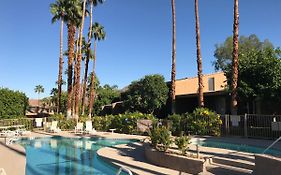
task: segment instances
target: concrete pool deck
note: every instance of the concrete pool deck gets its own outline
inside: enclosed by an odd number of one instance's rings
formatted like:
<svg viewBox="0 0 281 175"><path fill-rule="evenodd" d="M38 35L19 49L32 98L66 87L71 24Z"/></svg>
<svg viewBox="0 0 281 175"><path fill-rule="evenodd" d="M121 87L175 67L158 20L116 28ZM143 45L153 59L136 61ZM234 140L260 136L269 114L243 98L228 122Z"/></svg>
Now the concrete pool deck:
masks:
<svg viewBox="0 0 281 175"><path fill-rule="evenodd" d="M98 151L98 155L108 160L115 165L129 167L136 174L150 175L155 174L180 174L180 172L173 170L157 166L149 163L145 160L144 156L142 143L137 142L126 145L118 145L108 148L109 147L103 148ZM217 161L207 166L207 172L200 173L204 175L210 175L214 174L219 175L224 175L226 174L231 175L250 174L254 163L254 154L244 153L236 151L216 148L200 147L201 156L212 157ZM14 174L21 175L25 174L25 168L26 164L25 151L23 147L16 144L6 145L3 138L0 138L0 168L4 168L7 174L8 175L12 175ZM77 134L65 131L58 133L48 133L41 131L30 132L32 133L27 137L48 137L52 136L73 137L99 137L115 139L137 139L142 140L148 138L145 136L131 135L106 132L98 132L94 134ZM217 138L228 142L263 146L268 145L274 141L271 140L259 140L251 139L231 138ZM191 152L195 152L196 148L193 144L190 147ZM229 158L234 158L236 162L228 162ZM219 164L222 162L226 162L230 163L225 165ZM216 159L216 157L224 157L221 159ZM214 139L216 138L208 137L208 139ZM277 145L278 148L281 143L280 142ZM237 165L238 165L243 167L234 167Z"/></svg>

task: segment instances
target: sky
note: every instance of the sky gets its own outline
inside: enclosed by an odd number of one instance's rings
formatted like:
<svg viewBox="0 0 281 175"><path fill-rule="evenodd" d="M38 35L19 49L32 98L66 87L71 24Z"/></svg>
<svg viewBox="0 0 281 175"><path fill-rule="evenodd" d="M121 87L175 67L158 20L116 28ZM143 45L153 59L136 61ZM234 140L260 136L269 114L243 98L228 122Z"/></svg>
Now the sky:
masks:
<svg viewBox="0 0 281 175"><path fill-rule="evenodd" d="M98 43L97 48L97 64L96 71L101 84L117 85L120 89L130 84L133 80L137 80L148 74L162 74L169 82L171 71L171 38L172 34L171 13L171 0L106 0L104 4L97 6L94 10L94 22L98 22L106 28L106 40ZM30 98L38 98L34 90L35 86L40 84L44 86L45 90L41 97L49 96L51 88L56 87L58 69L59 47L59 22L52 25L49 5L56 0L17 0L9 1L1 1L0 10L0 86L24 92ZM232 35L233 13L233 0L199 0L199 9L201 33L201 45L203 64L203 74L215 72L212 62L215 60L214 56L215 44L223 43L226 38ZM239 35L247 36L255 33L261 40L268 39L277 47L281 47L281 24L280 20L281 14L281 0L240 0L239 4L240 22ZM197 73L194 4L194 0L176 0L177 49L176 54L176 78L194 77ZM64 50L67 50L67 30L65 26L64 35ZM89 26L87 20L85 26ZM67 63L66 57L64 67Z"/></svg>

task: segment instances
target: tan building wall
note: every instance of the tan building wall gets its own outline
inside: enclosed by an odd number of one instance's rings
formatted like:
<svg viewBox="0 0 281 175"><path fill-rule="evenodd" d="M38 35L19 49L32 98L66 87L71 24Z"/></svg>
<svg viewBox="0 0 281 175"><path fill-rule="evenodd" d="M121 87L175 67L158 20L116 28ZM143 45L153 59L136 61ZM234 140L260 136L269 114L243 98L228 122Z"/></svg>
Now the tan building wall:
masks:
<svg viewBox="0 0 281 175"><path fill-rule="evenodd" d="M216 72L218 73L208 74L203 76L203 84L204 86L203 91L204 93L208 92L221 91L225 89L227 82L226 83L226 78L223 72ZM188 78L179 80L176 80L176 95L181 95L196 94L198 91L198 78L196 77L192 78ZM209 84L208 82L210 78L214 78L214 90L212 91L209 90Z"/></svg>

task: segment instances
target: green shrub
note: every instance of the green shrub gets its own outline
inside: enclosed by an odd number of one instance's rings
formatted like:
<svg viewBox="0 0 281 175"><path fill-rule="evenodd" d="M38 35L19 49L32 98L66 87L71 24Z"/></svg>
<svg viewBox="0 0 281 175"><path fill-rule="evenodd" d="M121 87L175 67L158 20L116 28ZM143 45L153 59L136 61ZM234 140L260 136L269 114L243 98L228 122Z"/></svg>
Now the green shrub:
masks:
<svg viewBox="0 0 281 175"><path fill-rule="evenodd" d="M220 126L222 123L222 122L219 115L212 111L207 108L197 108L190 114L186 114L185 118L187 125L187 129L190 134L204 135L208 135L219 136L220 134Z"/></svg>
<svg viewBox="0 0 281 175"><path fill-rule="evenodd" d="M178 114L172 114L174 115L169 115L168 117L168 121L169 119L172 123L171 131L173 135L179 136L183 130L183 128L181 126L182 116Z"/></svg>
<svg viewBox="0 0 281 175"><path fill-rule="evenodd" d="M74 119L69 119L67 120L65 116L62 114L55 114L51 116L50 119L56 121L58 121L58 126L60 129L67 130L71 130L75 128L76 124L76 120Z"/></svg>
<svg viewBox="0 0 281 175"><path fill-rule="evenodd" d="M175 143L178 147L178 148L181 152L184 156L185 155L188 149L190 138L187 136L181 136L175 139Z"/></svg>
<svg viewBox="0 0 281 175"><path fill-rule="evenodd" d="M28 105L28 100L27 96L23 93L18 91L14 91L7 88L0 88L0 119L15 118L17 118L17 116L24 116Z"/></svg>
<svg viewBox="0 0 281 175"><path fill-rule="evenodd" d="M169 148L172 143L171 133L167 128L163 126L159 126L159 127L154 126L151 130L149 134L151 140L152 146L160 151L164 151L166 152L168 148Z"/></svg>

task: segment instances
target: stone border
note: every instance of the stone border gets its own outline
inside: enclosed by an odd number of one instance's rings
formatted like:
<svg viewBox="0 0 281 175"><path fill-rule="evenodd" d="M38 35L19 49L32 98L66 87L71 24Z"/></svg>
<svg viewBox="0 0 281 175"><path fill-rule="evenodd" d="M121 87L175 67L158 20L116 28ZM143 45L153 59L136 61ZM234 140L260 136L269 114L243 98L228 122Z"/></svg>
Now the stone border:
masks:
<svg viewBox="0 0 281 175"><path fill-rule="evenodd" d="M197 174L202 172L206 172L206 166L207 162L202 159L198 159L177 155L167 153L158 151L147 145L145 147L145 158L150 162L157 165L168 168L183 172L194 174Z"/></svg>
<svg viewBox="0 0 281 175"><path fill-rule="evenodd" d="M257 175L266 175L264 174L273 175L280 175L281 165L281 158L279 158L262 154L255 154L255 163L254 174Z"/></svg>

